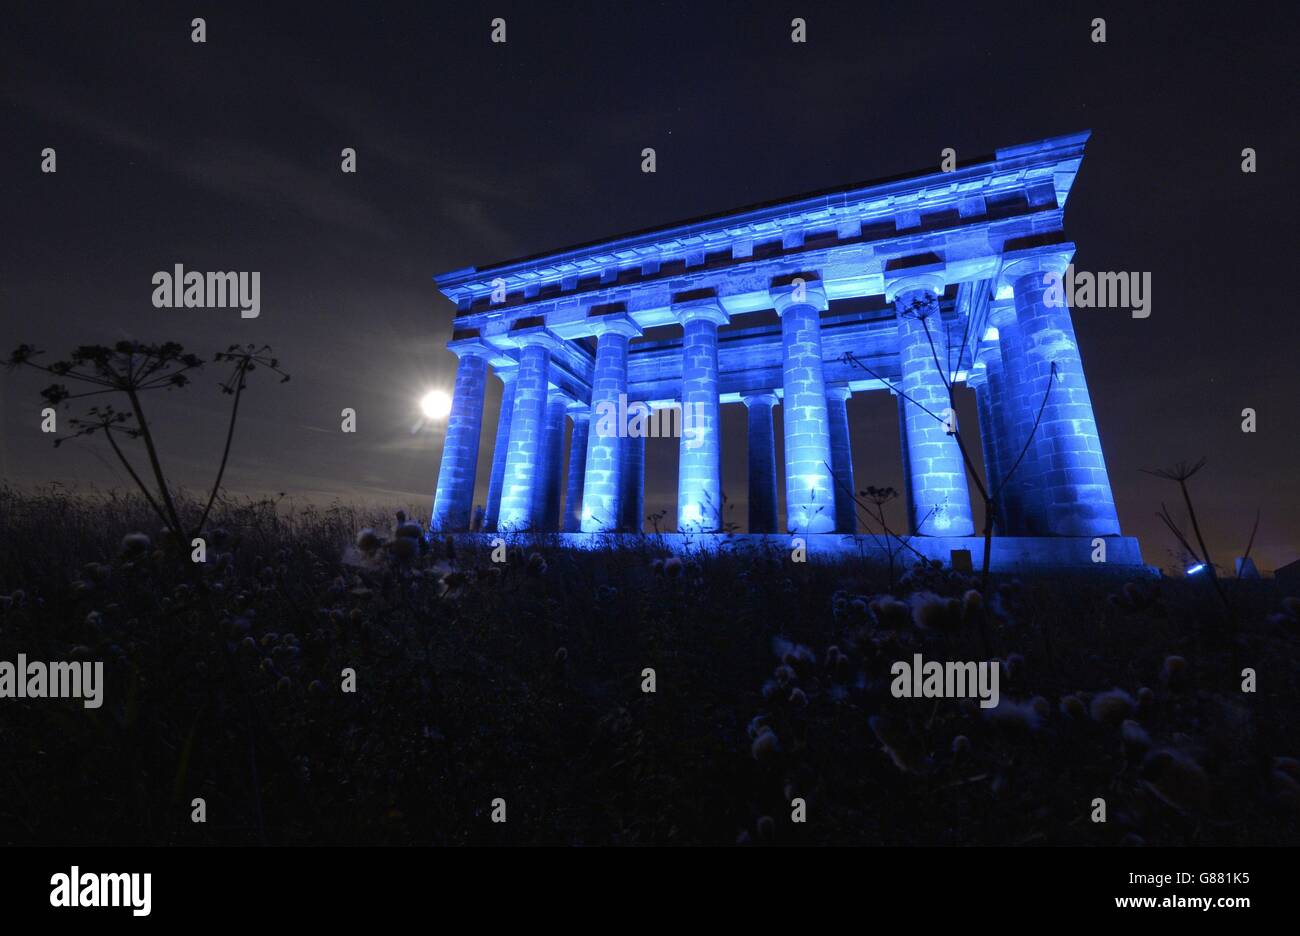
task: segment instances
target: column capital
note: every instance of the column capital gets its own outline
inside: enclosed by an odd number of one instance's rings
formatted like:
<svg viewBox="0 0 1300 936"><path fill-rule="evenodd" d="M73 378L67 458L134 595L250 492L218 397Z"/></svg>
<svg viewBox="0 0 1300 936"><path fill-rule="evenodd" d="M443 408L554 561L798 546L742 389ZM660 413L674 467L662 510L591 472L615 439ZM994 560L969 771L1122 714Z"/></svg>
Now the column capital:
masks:
<svg viewBox="0 0 1300 936"><path fill-rule="evenodd" d="M586 333L598 338L605 334L612 334L621 335L628 338L638 337L643 334L643 330L626 310L589 313L586 320Z"/></svg>
<svg viewBox="0 0 1300 936"><path fill-rule="evenodd" d="M1016 319L1014 301L1010 298L993 300L990 304L987 318L988 324L998 330L1000 341L1002 331L1014 324Z"/></svg>
<svg viewBox="0 0 1300 936"><path fill-rule="evenodd" d="M531 320L519 320L528 323L521 328L518 323L512 328L509 335L510 340L519 348L534 346L541 346L552 352L557 351L561 345L561 340L551 332L542 323L533 324Z"/></svg>
<svg viewBox="0 0 1300 936"><path fill-rule="evenodd" d="M887 275L885 286L885 296L887 301L892 303L908 293L927 292L935 296L942 295L946 287L945 277L938 273L901 273Z"/></svg>
<svg viewBox="0 0 1300 936"><path fill-rule="evenodd" d="M751 408L756 405L763 405L771 407L775 406L779 400L776 393L771 391L747 394L742 397L742 401L747 408Z"/></svg>
<svg viewBox="0 0 1300 936"><path fill-rule="evenodd" d="M989 362L1000 362L1000 343L999 336L995 336L991 339L986 339L981 342L975 357L975 362L968 373L966 384L975 390L988 383ZM996 331L996 327L990 330Z"/></svg>
<svg viewBox="0 0 1300 936"><path fill-rule="evenodd" d="M829 308L827 297L819 276L815 273L801 273L788 278L784 277L779 284L774 282L769 289L769 296L778 315L782 317L789 308L804 306L810 306L822 313Z"/></svg>
<svg viewBox="0 0 1300 936"><path fill-rule="evenodd" d="M672 308L680 324L684 326L692 321L701 320L709 321L720 326L729 323L730 317L716 297L708 297L674 304Z"/></svg>
<svg viewBox="0 0 1300 936"><path fill-rule="evenodd" d="M999 329L995 326L990 325L986 330L985 334L978 343L975 358L977 365L981 365L990 359L999 358L1001 337Z"/></svg>
<svg viewBox="0 0 1300 936"><path fill-rule="evenodd" d="M1052 273L1062 277L1074 254L1075 248L1074 244L1069 242L1045 247L1012 251L1004 254L999 282L1000 286L1013 286L1015 282L1027 275Z"/></svg>
<svg viewBox="0 0 1300 936"><path fill-rule="evenodd" d="M480 338L472 337L448 342L447 349L456 355L459 359L467 355L474 355L487 359L497 354L496 350Z"/></svg>
<svg viewBox="0 0 1300 936"><path fill-rule="evenodd" d="M851 390L846 384L839 384L837 385L827 385L826 390L826 395L828 399L837 399L842 401L846 401L853 395Z"/></svg>
<svg viewBox="0 0 1300 936"><path fill-rule="evenodd" d="M518 373L518 367L517 363L513 366L494 366L493 372L498 379L504 384L508 385L514 380Z"/></svg>
<svg viewBox="0 0 1300 936"><path fill-rule="evenodd" d="M898 293L893 301L894 306L900 320L905 318L909 319L922 320L939 314L939 296L926 287L921 289L909 289Z"/></svg>

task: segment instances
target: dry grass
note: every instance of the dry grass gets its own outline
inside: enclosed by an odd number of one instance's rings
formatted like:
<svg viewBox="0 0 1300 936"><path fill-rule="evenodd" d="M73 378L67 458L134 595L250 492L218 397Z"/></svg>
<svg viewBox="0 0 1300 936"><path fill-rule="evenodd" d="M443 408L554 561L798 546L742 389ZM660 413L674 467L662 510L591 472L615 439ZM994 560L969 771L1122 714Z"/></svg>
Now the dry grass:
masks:
<svg viewBox="0 0 1300 936"><path fill-rule="evenodd" d="M568 553L540 541L499 566L480 548L379 550L367 558L352 545L365 524L389 537L391 514L348 508L289 510L270 502L220 501L209 528L228 534L199 573L160 538L146 506L129 496L0 493L0 658L104 659L108 683L105 707L88 712L75 702L0 701L0 840L13 843L723 843L1004 844L1191 844L1294 843L1297 805L1272 758L1298 755L1296 606L1287 611L1268 583L1235 583L1240 633L1229 643L1213 596L1198 582L1127 583L1115 577L996 582L984 600L993 650L1012 665L1002 697L1047 709L1037 723L990 720L969 704L891 698L889 664L919 651L928 658L981 659L972 611L948 632L884 626L870 605L890 587L885 569L721 557L663 563L653 546L595 554ZM1156 747L1174 750L1204 773L1208 794L1177 793L1168 760L1124 752L1119 727L1062 714L1061 698L1113 689L1152 691L1133 715ZM893 593L962 597L973 582L938 569L909 573ZM901 771L868 722L885 715L892 741L913 769ZM156 549L124 556L121 538L137 529L152 535ZM1261 693L1240 693L1239 661L1258 668ZM189 822L192 797L207 799L208 823ZM1187 658L1185 673L1161 679L1167 656ZM792 797L807 800L808 823L789 822ZM1095 796L1107 799L1108 823L1088 821ZM509 822L490 822L493 798L507 800ZM339 692L343 668L356 669L358 692ZM644 667L656 669L657 693L640 692ZM755 745L761 724L778 738ZM952 753L959 734L970 750Z"/></svg>

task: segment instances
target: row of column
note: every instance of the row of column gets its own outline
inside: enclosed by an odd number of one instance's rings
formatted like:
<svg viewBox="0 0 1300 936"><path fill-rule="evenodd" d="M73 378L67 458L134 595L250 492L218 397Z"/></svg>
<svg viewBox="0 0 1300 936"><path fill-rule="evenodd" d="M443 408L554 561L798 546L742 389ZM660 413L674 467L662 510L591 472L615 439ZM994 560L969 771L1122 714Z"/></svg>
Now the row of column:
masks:
<svg viewBox="0 0 1300 936"><path fill-rule="evenodd" d="M1037 536L1066 535L1091 536L1120 535L1119 521L1069 307L1051 292L1048 276L1061 277L1071 257L1065 253L1039 252L1016 253L1004 259L1002 281L1011 286L1011 300L993 304L989 319L999 338L977 364L975 381L987 475L999 496L996 523L1004 535Z"/></svg>
<svg viewBox="0 0 1300 936"><path fill-rule="evenodd" d="M1068 309L1048 302L1042 273L1056 262L1036 257L1006 264L1015 303L996 307L992 319L1000 340L981 357L974 376L986 473L999 494L995 519L1003 535L1118 535L1118 523ZM518 332L519 366L499 373L504 388L484 522L487 530L640 531L644 504L645 437L631 437L606 415L627 400L629 343L642 330L622 311L592 321L597 342L590 405L578 404L550 387L550 361L559 341L539 325ZM771 292L781 322L786 528L791 533L855 532L855 493L846 402L850 392L825 384L820 321L828 301L816 277L797 277ZM966 475L944 372L939 367L948 344L937 309L942 280L912 275L889 286L898 321L900 423L910 532L925 535L967 536L975 532ZM683 329L678 519L682 532L720 532L723 528L718 330L729 318L716 299L704 299L677 308ZM460 359L433 515L434 529L465 529L469 524L486 374L486 345L474 338L451 346ZM775 392L748 395L749 530L756 533L777 532L776 465L772 414ZM566 415L574 419L563 517L560 511L562 453Z"/></svg>
<svg viewBox="0 0 1300 936"><path fill-rule="evenodd" d="M994 302L989 318L990 336L969 380L976 393L986 484L994 497L993 523L1000 536L1119 536L1118 517L1069 307L1053 293L1051 277L1062 277L1070 258L1065 252L1016 252L1004 258L1000 281L1010 287L1011 301ZM934 359L944 360L951 343L943 332L936 298L944 286L938 276L906 276L887 289L897 314L901 373L899 398L910 529L926 535L970 535L974 528L963 460L947 387Z"/></svg>

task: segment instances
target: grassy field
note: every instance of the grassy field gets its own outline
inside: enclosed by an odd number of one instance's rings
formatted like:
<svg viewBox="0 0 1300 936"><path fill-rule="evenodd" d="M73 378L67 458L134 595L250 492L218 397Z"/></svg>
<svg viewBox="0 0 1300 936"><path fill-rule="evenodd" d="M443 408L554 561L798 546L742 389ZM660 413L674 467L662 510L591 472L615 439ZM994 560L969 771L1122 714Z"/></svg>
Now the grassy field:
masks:
<svg viewBox="0 0 1300 936"><path fill-rule="evenodd" d="M774 844L1295 844L1300 811L1300 603L1277 595L1271 582L1227 583L1233 609L1226 613L1204 579L1130 582L1117 576L1000 579L982 596L967 576L917 567L892 586L883 568L790 563L787 557L668 559L654 546L585 555L534 542L495 564L487 551L394 535L394 517L346 508L288 511L270 502L223 503L210 525L208 562L195 566L136 499L0 490L0 659L104 660L108 692L100 710L72 701L0 700L0 841L7 843ZM1005 660L1001 706L985 712L970 702L893 699L889 665L918 651L928 659ZM1243 666L1257 670L1258 693L1241 692ZM206 800L207 822L191 822L193 798ZM806 822L791 822L793 799L806 803ZM1106 822L1092 822L1095 797L1106 800ZM505 800L507 822L491 821L495 799ZM653 668L656 692L642 692L644 669ZM356 692L341 691L346 668L355 671Z"/></svg>

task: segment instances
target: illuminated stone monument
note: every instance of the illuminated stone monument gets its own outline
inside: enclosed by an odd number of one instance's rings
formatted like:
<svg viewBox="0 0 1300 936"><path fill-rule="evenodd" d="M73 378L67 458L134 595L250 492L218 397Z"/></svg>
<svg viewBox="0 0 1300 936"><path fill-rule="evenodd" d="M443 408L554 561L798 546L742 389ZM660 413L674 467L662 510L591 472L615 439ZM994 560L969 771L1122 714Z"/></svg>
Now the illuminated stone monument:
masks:
<svg viewBox="0 0 1300 936"><path fill-rule="evenodd" d="M810 553L870 552L879 541L857 533L847 401L853 394L884 392L898 396L910 543L926 555L947 560L952 549L980 550L963 459L949 420L947 381L976 391L979 435L961 434L968 449L980 448L988 477L1001 477L1025 453L997 505L994 565L1090 565L1102 541L1107 564L1141 565L1137 541L1122 537L1069 309L1048 297L1049 274L1063 274L1075 248L1062 234L1064 208L1089 134L1081 133L1005 149L947 172L932 171L817 193L496 265L436 276L437 288L457 306L450 343L459 362L431 523L436 532L460 532L470 525L486 382L491 372L504 384L485 511L485 532L558 534L578 546L610 541L603 535L642 532L646 422L680 433L677 539L695 549L806 537ZM744 405L748 411L749 534L723 535L720 413L727 405ZM776 405L784 418L784 464L778 473L772 423ZM679 337L651 340L645 332L678 325ZM562 471L566 420L572 420L567 478ZM1054 366L1057 378L1030 438ZM784 518L777 517L779 484L783 489Z"/></svg>

